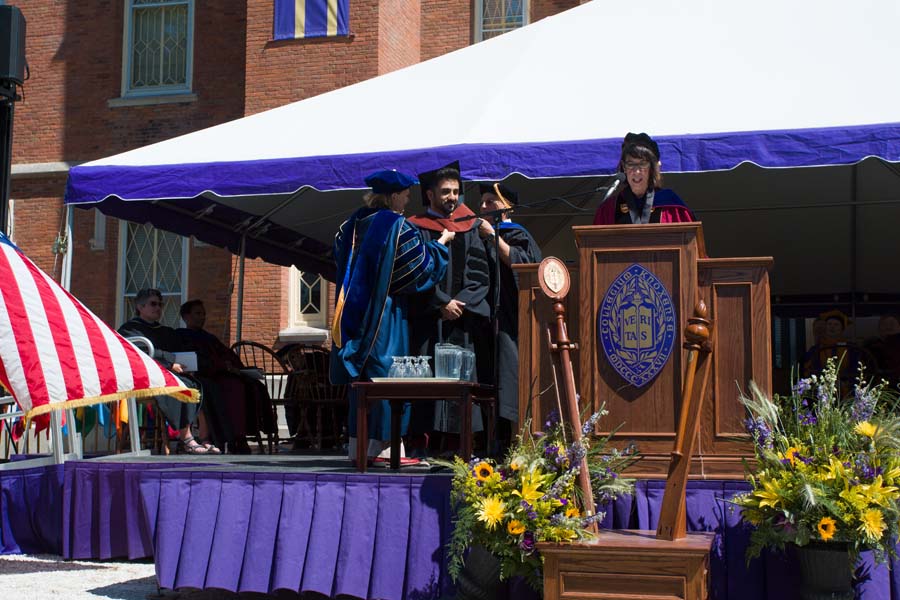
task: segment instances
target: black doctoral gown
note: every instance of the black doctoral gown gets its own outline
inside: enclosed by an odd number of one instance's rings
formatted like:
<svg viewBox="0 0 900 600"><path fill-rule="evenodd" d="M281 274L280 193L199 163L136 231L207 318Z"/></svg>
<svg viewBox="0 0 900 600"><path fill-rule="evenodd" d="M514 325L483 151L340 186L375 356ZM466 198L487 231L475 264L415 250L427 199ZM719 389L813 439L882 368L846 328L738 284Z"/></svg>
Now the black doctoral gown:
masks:
<svg viewBox="0 0 900 600"><path fill-rule="evenodd" d="M457 224L451 219L473 214L463 204L447 219L440 219L430 214L412 218L410 222L419 227L427 239L437 240L445 227L457 230L455 238L450 243L450 257L444 281L430 291L414 295L409 302L410 347L411 354L434 357L434 345L440 341L464 347L476 353L476 374L478 382L489 382L493 369L492 362L489 291L490 277L487 257L484 245L478 233L477 219ZM444 402L418 403L414 404L410 430L415 434L436 431L458 433L460 424L458 410ZM453 298L465 303L463 317L450 321L440 321L440 308L448 303ZM476 407L473 413L473 432L483 429L480 412Z"/></svg>
<svg viewBox="0 0 900 600"><path fill-rule="evenodd" d="M518 279L512 268L500 261L500 293L498 315L499 329L497 339L497 352L499 388L499 416L512 422L514 432L519 424L518 405ZM537 263L541 261L541 251L532 237L522 226L508 221L500 223L500 236L510 247L510 264ZM496 262L493 241L486 242L493 284L494 269ZM493 288L490 297L493 298Z"/></svg>

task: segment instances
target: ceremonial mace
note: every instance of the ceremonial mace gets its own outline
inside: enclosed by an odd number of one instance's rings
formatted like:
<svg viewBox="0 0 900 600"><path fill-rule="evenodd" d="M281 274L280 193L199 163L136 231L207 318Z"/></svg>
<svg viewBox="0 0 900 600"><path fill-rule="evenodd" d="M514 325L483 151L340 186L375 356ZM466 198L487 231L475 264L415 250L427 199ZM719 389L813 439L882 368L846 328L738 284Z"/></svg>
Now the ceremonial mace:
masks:
<svg viewBox="0 0 900 600"><path fill-rule="evenodd" d="M550 350L557 355L564 382L563 389L565 414L560 415L564 431L566 422L572 425L573 443L579 444L582 438L581 419L570 352L577 349L577 344L569 339L565 318L566 309L563 301L570 290L570 280L567 268L562 261L554 257L548 257L541 262L538 269L538 280L544 294L553 301L556 325L556 343L552 341L548 332L548 342ZM582 457L578 477L578 483L582 493L582 507L586 517L592 517L595 513L596 507L594 502L586 454ZM596 521L591 520L588 528L593 534L598 532ZM559 388L554 368L555 385Z"/></svg>

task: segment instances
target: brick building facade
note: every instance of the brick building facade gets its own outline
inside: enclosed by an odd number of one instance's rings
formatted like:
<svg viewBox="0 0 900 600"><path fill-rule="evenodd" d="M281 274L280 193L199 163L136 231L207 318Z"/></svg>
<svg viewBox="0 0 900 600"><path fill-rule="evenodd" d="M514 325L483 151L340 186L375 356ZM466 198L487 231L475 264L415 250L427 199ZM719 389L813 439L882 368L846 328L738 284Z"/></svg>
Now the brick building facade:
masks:
<svg viewBox="0 0 900 600"><path fill-rule="evenodd" d="M26 51L31 75L15 113L10 232L15 242L41 267L60 281L67 275L62 253L67 211L62 201L68 167L160 141L317 95L447 53L515 25L513 18L491 19L493 10L528 23L578 5L580 0L349 0L350 37L273 41L273 0L31 0L19 4L27 21ZM73 210L70 268L72 292L113 326L129 317L128 288L146 283L171 290L169 315L182 300L199 297L207 303L210 330L231 342L236 310L236 259L227 251L100 217L92 210ZM333 295L310 275L256 261L247 261L242 337L273 345L296 339L322 340ZM171 52L160 60L143 45L142 36L162 35L162 55L173 30L182 31L174 52L187 51L186 72L168 70ZM143 71L162 74L160 86L147 85ZM139 256L156 256L150 264Z"/></svg>

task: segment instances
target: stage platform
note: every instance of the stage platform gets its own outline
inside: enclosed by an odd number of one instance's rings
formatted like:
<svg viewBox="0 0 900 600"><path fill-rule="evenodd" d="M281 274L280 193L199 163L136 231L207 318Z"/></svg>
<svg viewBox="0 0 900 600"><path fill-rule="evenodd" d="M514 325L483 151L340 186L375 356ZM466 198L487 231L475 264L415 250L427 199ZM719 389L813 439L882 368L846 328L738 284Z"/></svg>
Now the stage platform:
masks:
<svg viewBox="0 0 900 600"><path fill-rule="evenodd" d="M135 559L153 556L159 585L169 589L190 588L269 593L284 589L344 597L401 600L450 598L454 592L446 572L445 548L452 530L449 473L426 467L358 474L342 455L283 455L110 457L0 472L0 553L53 553L71 559ZM747 565L743 555L750 534L727 499L748 488L741 481L691 481L687 489L688 530L717 532L710 560L710 598L734 600L794 600L797 596L794 557L772 553ZM662 480L640 480L634 496L621 499L606 509L605 528L655 529L664 488ZM857 598L887 600L900 598L900 577L884 565L876 565L865 555L858 569ZM510 598L528 598L528 589L518 586L503 593Z"/></svg>

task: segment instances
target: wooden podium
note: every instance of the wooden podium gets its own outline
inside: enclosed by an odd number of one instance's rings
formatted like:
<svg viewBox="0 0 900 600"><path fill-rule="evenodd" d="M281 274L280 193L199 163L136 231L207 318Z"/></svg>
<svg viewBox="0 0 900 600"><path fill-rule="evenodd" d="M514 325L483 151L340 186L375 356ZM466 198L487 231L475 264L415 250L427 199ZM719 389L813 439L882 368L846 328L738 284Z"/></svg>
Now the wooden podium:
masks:
<svg viewBox="0 0 900 600"><path fill-rule="evenodd" d="M690 467L691 478L743 479L742 458L753 456L752 445L741 424L744 414L737 389L754 379L765 393L771 390L770 299L768 274L773 262L771 258L707 258L701 223L573 227L579 262L569 266L572 288L566 299L569 330L579 345L575 372L583 408L597 409L605 401L609 414L602 422L603 427L623 426L612 441L621 447L635 441L642 458L629 472L632 477L665 478L680 416L679 409L684 370L683 329L699 298L706 300L710 317L715 323L709 393L701 418L698 446ZM667 290L675 310L675 349L657 376L639 387L625 380L612 366L598 343L597 312L612 283L631 265L639 265L654 275ZM558 404L552 389L552 373L547 348L546 324L553 319L552 302L542 294L537 278L537 265L514 266L519 276L519 415L531 416L535 431L544 421L543 417Z"/></svg>

